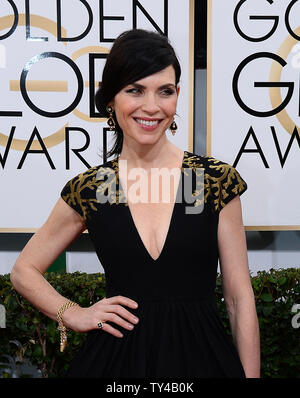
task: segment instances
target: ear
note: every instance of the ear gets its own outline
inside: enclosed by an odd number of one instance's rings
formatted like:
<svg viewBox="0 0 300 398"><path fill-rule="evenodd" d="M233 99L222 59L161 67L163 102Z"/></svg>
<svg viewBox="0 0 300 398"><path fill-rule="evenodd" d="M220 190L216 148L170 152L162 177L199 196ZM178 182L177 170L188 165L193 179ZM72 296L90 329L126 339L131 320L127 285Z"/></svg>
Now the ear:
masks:
<svg viewBox="0 0 300 398"><path fill-rule="evenodd" d="M107 107L112 107L114 110L114 100L111 100L107 105Z"/></svg>
<svg viewBox="0 0 300 398"><path fill-rule="evenodd" d="M176 89L177 93L177 96L179 96L180 90L180 85L178 84Z"/></svg>

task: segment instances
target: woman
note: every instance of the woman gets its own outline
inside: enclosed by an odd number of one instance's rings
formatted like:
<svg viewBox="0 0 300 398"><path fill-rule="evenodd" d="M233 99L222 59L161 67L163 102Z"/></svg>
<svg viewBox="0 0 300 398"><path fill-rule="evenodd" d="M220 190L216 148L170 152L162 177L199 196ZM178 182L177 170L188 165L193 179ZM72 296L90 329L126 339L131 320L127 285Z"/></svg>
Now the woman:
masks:
<svg viewBox="0 0 300 398"><path fill-rule="evenodd" d="M169 127L174 135L177 126L174 118L179 93L180 65L173 49L165 36L141 30L133 30L124 33L116 40L107 59L100 88L96 95L96 104L99 112L108 117L109 126L115 130L117 138L110 155L118 155L112 160L91 168L68 181L47 221L30 240L18 258L11 273L11 279L15 289L47 316L59 322L64 339L64 327L80 332L88 332L86 343L72 362L67 377L259 377L259 333L254 299L248 269L246 244L239 197L248 187L234 167L219 160L181 150L169 141L166 132ZM57 293L43 277L47 267L87 228L106 275L106 297L87 308L83 308ZM230 320L233 342L226 333L217 312L214 296L218 259L221 267L224 296ZM199 211L188 212L186 203L181 194L182 186L189 188L190 180L195 186L196 174L204 170L202 185L194 193L200 192L200 198L188 207L202 205ZM150 183L153 168L179 171L172 191L167 183ZM142 182L139 193L147 200L137 201L132 192L137 193L135 182L126 176L140 174ZM154 192L172 195L169 201L153 201L149 199ZM192 180L184 179L192 171Z"/></svg>

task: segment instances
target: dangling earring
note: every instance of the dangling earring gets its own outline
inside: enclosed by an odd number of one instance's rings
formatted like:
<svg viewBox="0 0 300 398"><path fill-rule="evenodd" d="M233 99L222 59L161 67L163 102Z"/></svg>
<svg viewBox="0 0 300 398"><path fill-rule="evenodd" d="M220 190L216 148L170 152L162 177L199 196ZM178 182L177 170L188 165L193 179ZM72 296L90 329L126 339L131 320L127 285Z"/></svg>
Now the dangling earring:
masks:
<svg viewBox="0 0 300 398"><path fill-rule="evenodd" d="M174 136L178 128L176 123L175 120L174 120L171 125L170 128L171 131L173 135Z"/></svg>
<svg viewBox="0 0 300 398"><path fill-rule="evenodd" d="M116 125L114 120L113 117L113 108L110 106L109 105L106 109L109 114L110 114L107 123L110 128L110 131L114 130Z"/></svg>

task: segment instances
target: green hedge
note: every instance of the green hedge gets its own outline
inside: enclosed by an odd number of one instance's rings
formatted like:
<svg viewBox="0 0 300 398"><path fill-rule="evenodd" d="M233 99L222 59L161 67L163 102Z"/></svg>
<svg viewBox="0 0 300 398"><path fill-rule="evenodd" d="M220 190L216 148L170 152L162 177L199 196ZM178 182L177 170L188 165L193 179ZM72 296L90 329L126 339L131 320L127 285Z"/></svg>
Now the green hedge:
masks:
<svg viewBox="0 0 300 398"><path fill-rule="evenodd" d="M256 299L256 307L260 325L261 347L261 378L287 378L300 376L300 328L292 327L292 319L296 314L291 312L294 304L300 304L300 269L291 268L276 270L272 269L267 272L263 271L250 278ZM73 356L83 343L86 335L73 332L68 333L68 346L63 353L59 353L59 333L56 322L48 318L34 308L14 290L8 275L0 275L0 302L6 307L6 329L0 329L0 362L4 362L4 355L9 355L14 358L18 358L19 362L29 362L42 371L42 377L63 377ZM45 277L59 293L85 307L103 298L105 294L105 275L100 273L96 274L88 274L76 272L72 274L66 273L46 273ZM220 275L218 275L216 293L218 309L226 330L230 334L229 322L223 298ZM19 347L9 342L15 340L21 343ZM8 373L5 377L11 377Z"/></svg>

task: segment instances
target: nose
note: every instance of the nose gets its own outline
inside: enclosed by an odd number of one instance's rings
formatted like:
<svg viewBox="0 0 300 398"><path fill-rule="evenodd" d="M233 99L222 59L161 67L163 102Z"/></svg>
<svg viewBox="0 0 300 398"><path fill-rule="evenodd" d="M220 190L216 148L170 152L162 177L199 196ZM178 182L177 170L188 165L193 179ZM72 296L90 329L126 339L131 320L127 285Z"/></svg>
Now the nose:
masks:
<svg viewBox="0 0 300 398"><path fill-rule="evenodd" d="M152 115L158 112L159 110L159 105L156 97L155 94L151 93L146 94L144 97L142 105L142 109L144 112Z"/></svg>

